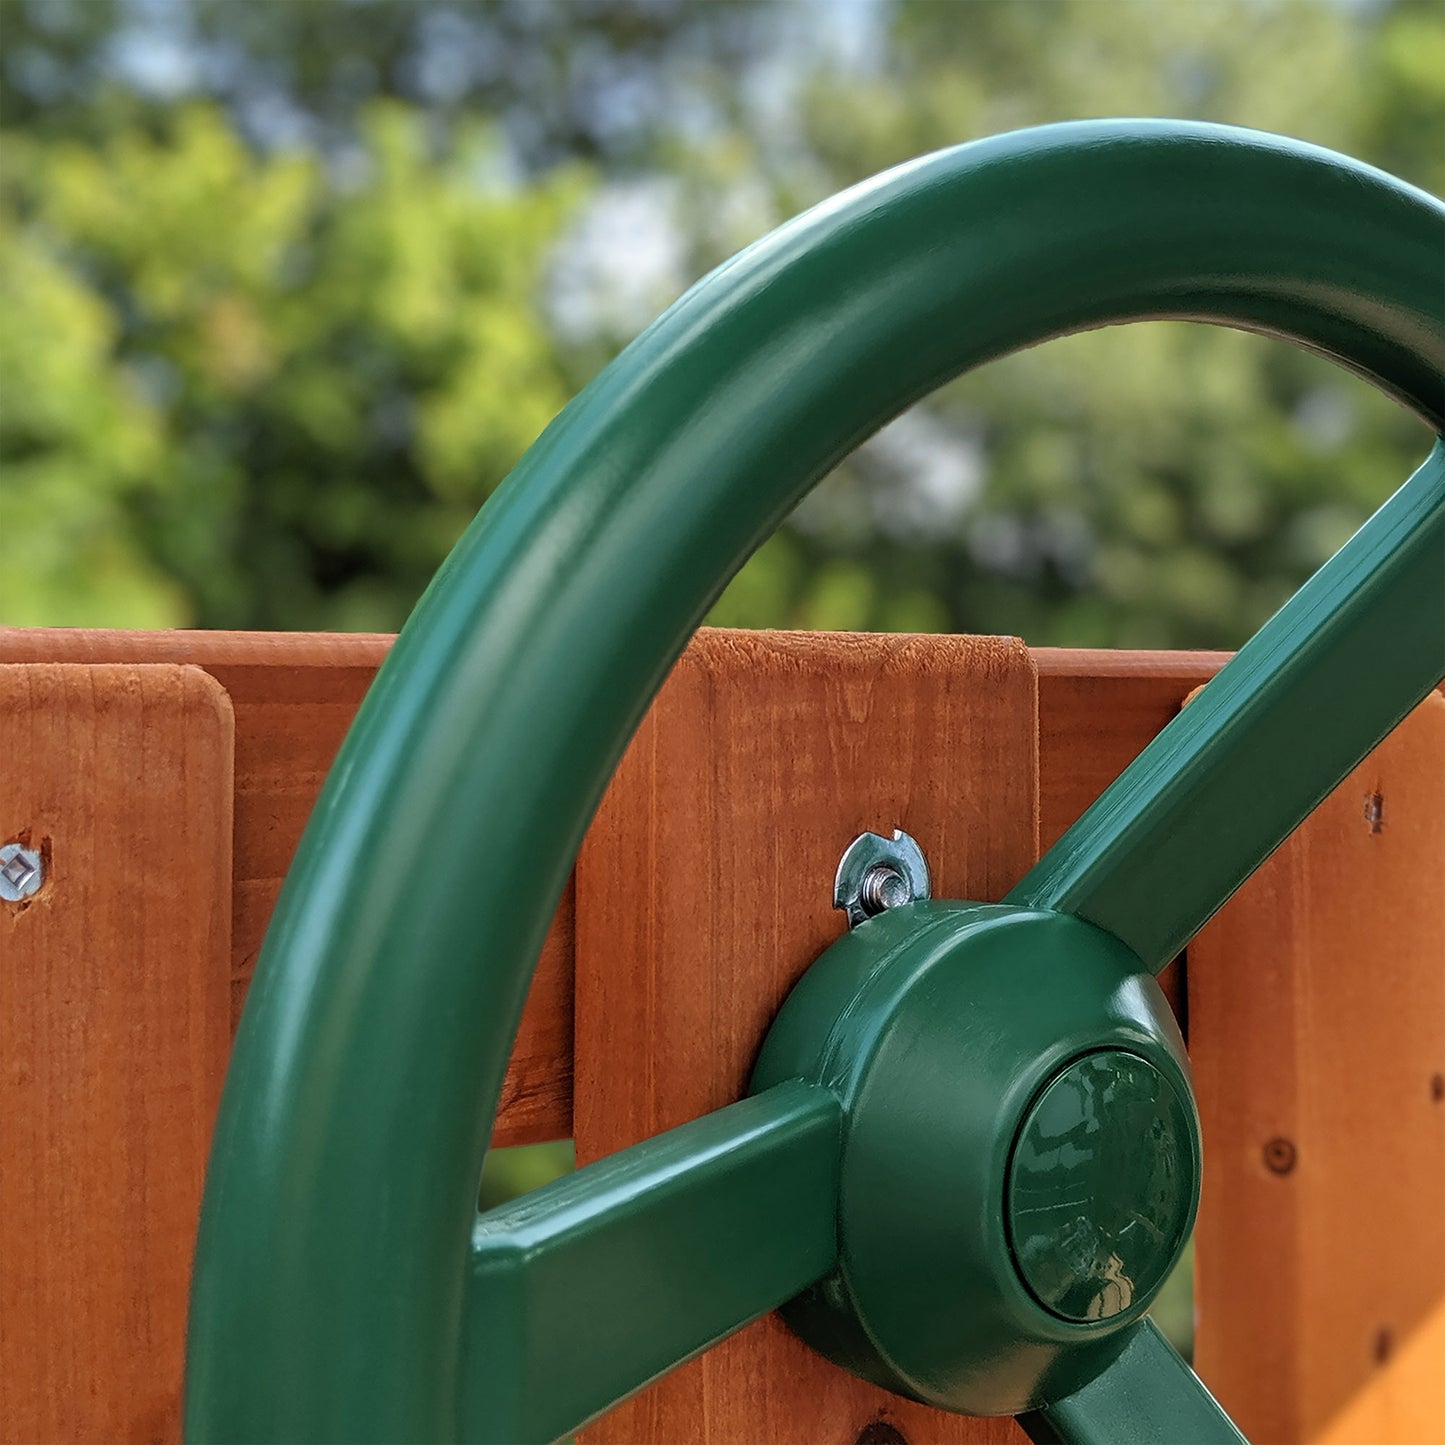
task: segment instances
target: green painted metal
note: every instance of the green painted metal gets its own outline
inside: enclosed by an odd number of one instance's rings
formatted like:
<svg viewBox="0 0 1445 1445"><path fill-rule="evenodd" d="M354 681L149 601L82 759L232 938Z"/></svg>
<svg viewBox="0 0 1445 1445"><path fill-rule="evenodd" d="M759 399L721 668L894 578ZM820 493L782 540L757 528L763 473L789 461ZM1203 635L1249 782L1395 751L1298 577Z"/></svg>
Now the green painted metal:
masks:
<svg viewBox="0 0 1445 1445"><path fill-rule="evenodd" d="M567 1434L650 1380L786 1300L831 1268L836 1260L836 1209L841 1109L832 1092L787 1080L776 1087L611 1157L479 1219L472 1234L471 1287L466 1309L463 1438L487 1445L540 1445Z"/></svg>
<svg viewBox="0 0 1445 1445"><path fill-rule="evenodd" d="M1161 969L1332 788L1445 676L1445 444L1438 443L1418 471L1234 658L1148 747L1009 894L1009 902L1077 914L1117 934L1153 969Z"/></svg>
<svg viewBox="0 0 1445 1445"><path fill-rule="evenodd" d="M1009 1241L1019 1273L1040 1303L1063 1318L1077 1322L1110 1319L1156 1294L1181 1252L1199 1201L1198 1120L1192 1101L1146 1059L1119 1049L1100 1049L1075 1060L1050 1081L1033 1104L1015 1139L1005 1204Z"/></svg>
<svg viewBox="0 0 1445 1445"><path fill-rule="evenodd" d="M1111 1363L1182 1247L1197 1209L1200 1151L1185 1052L1172 1014L1153 977L1117 939L1072 917L997 906L934 902L896 908L856 928L825 952L790 994L766 1041L755 1072L755 1088L798 1076L836 1092L845 1110L836 1269L783 1308L784 1317L803 1338L835 1362L884 1386L948 1410L990 1415L1015 1413L1072 1392ZM1066 1209L1083 1276L1111 1230L1128 1263L1098 1262L1129 1295L1092 1319L1041 1302L1029 1282L1048 1262L1018 1255L1020 1218L1040 1218L1025 1243L1051 1236ZM1082 1174L1039 1136L1057 1119L1056 1096L1084 1071L1095 1084L1114 1060L1112 1090L1067 1144L1067 1154L1096 1149L1098 1156ZM1164 1238L1139 1246L1130 1237L1152 1223L1148 1195L1169 1172ZM1146 1115L1170 1127L1169 1150L1137 1132ZM1172 1105L1158 1116L1143 1098L1157 1087ZM1126 1278L1134 1264L1148 1265L1148 1277ZM1026 1177L1030 1198L1017 1199L1020 1177Z"/></svg>
<svg viewBox="0 0 1445 1445"><path fill-rule="evenodd" d="M1121 1355L1108 1371L1075 1393L1043 1409L1020 1417L1020 1423L1035 1445L1167 1445L1247 1445L1246 1440L1189 1367L1163 1337L1151 1320L1143 1320L1134 1328Z"/></svg>
<svg viewBox="0 0 1445 1445"><path fill-rule="evenodd" d="M508 1053L539 949L577 847L613 766L671 663L731 574L816 480L877 427L948 378L986 360L1073 329L1176 315L1270 332L1342 361L1439 427L1445 342L1439 274L1445 206L1379 172L1298 142L1219 127L1138 120L1051 127L976 143L907 164L815 209L729 262L678 302L563 412L488 504L431 585L370 692L313 816L272 923L239 1031L213 1145L193 1279L185 1415L191 1440L450 1440L462 1430L463 1326L476 1310L468 1283L476 1185Z"/></svg>

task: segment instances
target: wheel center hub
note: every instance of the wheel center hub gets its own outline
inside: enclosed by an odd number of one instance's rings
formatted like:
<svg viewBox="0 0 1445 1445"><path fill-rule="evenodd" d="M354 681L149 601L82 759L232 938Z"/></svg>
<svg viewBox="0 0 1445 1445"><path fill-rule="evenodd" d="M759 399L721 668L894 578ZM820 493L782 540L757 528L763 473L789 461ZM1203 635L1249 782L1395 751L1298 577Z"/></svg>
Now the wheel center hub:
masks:
<svg viewBox="0 0 1445 1445"><path fill-rule="evenodd" d="M1068 1065L1047 1084L1026 1115L1015 1142L1007 1192L1008 1233L1017 1269L1037 1301L1060 1318L1078 1322L1105 1320L1131 1309L1137 1300L1155 1293L1170 1269L1193 1207L1191 1111L1169 1078L1139 1055L1111 1049L1094 1051Z"/></svg>
<svg viewBox="0 0 1445 1445"><path fill-rule="evenodd" d="M783 1308L790 1325L821 1353L866 1378L945 1409L978 1415L1017 1414L1077 1390L1114 1361L1176 1260L1192 1224L1198 1198L1199 1137L1182 1040L1158 985L1119 940L1075 918L990 905L914 901L867 918L825 952L798 984L771 1028L753 1078L755 1090L798 1077L830 1088L844 1107L838 1209L838 1262L834 1272Z"/></svg>

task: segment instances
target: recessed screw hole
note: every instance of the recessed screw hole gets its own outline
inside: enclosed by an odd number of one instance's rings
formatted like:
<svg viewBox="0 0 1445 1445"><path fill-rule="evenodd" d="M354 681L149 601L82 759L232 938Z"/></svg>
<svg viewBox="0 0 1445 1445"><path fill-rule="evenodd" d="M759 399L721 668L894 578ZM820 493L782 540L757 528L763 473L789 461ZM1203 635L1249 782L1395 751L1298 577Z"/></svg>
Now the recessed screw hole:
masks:
<svg viewBox="0 0 1445 1445"><path fill-rule="evenodd" d="M1383 807L1384 802L1383 795L1377 791L1364 796L1364 816L1370 828L1371 833L1378 834L1383 831L1384 812Z"/></svg>
<svg viewBox="0 0 1445 1445"><path fill-rule="evenodd" d="M1263 1158L1267 1169L1277 1174L1287 1174L1294 1169L1297 1158L1296 1148L1291 1140L1281 1137L1276 1137L1267 1142L1263 1150Z"/></svg>
<svg viewBox="0 0 1445 1445"><path fill-rule="evenodd" d="M1373 1356L1376 1363L1382 1366L1388 1363L1393 1353L1394 1347L1394 1341L1392 1331L1387 1327L1382 1327L1376 1332L1373 1343Z"/></svg>
<svg viewBox="0 0 1445 1445"><path fill-rule="evenodd" d="M875 1421L864 1427L857 1437L855 1445L908 1445L906 1438L897 1428L884 1421Z"/></svg>

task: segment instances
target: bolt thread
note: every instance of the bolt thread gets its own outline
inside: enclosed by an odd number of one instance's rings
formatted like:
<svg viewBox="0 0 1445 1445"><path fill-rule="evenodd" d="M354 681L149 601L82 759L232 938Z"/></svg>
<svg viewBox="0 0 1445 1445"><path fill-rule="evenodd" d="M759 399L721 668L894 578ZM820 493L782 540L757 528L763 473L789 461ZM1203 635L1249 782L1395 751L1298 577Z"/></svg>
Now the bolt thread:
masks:
<svg viewBox="0 0 1445 1445"><path fill-rule="evenodd" d="M907 881L899 870L888 864L878 863L869 868L863 878L860 890L860 900L865 911L871 916L911 901L912 893Z"/></svg>

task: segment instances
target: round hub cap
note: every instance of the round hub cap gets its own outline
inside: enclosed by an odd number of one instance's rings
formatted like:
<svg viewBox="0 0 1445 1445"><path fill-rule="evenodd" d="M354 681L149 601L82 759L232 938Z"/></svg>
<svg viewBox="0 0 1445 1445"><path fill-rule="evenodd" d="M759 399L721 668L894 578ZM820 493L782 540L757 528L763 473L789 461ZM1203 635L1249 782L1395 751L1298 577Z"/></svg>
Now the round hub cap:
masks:
<svg viewBox="0 0 1445 1445"><path fill-rule="evenodd" d="M1197 1158L1192 1109L1165 1075L1138 1055L1113 1049L1090 1053L1068 1065L1048 1083L1026 1114L1017 1136L1009 1176L1007 1213L1010 1241L1019 1272L1036 1298L1053 1313L1069 1321L1099 1321L1118 1315L1154 1292L1178 1256L1192 1212Z"/></svg>
<svg viewBox="0 0 1445 1445"><path fill-rule="evenodd" d="M1183 1041L1160 986L1122 942L1093 925L1060 913L922 900L872 916L833 945L799 982L773 1024L752 1079L755 1092L798 1078L829 1088L843 1108L837 1197L837 1261L832 1272L782 1307L797 1334L844 1368L928 1404L970 1416L1016 1415L1077 1392L1116 1360L1167 1274L1194 1216L1200 1153Z"/></svg>

